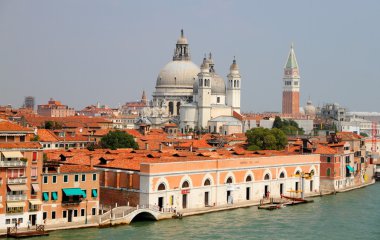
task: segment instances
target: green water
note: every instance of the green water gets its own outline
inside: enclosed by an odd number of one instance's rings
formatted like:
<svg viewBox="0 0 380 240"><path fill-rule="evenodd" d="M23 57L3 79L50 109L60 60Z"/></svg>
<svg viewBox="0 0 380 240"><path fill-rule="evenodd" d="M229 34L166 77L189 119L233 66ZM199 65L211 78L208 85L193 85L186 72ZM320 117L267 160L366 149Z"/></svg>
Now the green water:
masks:
<svg viewBox="0 0 380 240"><path fill-rule="evenodd" d="M259 210L255 207L246 208L183 218L182 220L173 219L154 222L136 222L131 225L127 225L111 228L99 229L95 228L89 229L59 231L53 232L47 237L34 239L95 239L210 239L337 239L380 239L380 183L361 189L336 195L314 198L314 203L289 207L273 211Z"/></svg>

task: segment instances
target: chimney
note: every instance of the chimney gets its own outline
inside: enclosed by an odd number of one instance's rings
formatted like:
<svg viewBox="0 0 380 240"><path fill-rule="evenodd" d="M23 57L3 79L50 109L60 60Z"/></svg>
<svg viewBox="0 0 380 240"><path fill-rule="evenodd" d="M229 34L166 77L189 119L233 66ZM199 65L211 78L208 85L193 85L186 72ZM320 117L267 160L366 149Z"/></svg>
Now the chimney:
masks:
<svg viewBox="0 0 380 240"><path fill-rule="evenodd" d="M191 144L190 147L190 152L194 151L193 150L193 144Z"/></svg>
<svg viewBox="0 0 380 240"><path fill-rule="evenodd" d="M48 173L48 167L45 167L45 173Z"/></svg>
<svg viewBox="0 0 380 240"><path fill-rule="evenodd" d="M57 169L57 173L60 173L60 166L58 166Z"/></svg>
<svg viewBox="0 0 380 240"><path fill-rule="evenodd" d="M145 149L148 150L149 150L149 144L147 143L145 143Z"/></svg>
<svg viewBox="0 0 380 240"><path fill-rule="evenodd" d="M162 143L160 143L159 146L159 151L162 151L163 147Z"/></svg>

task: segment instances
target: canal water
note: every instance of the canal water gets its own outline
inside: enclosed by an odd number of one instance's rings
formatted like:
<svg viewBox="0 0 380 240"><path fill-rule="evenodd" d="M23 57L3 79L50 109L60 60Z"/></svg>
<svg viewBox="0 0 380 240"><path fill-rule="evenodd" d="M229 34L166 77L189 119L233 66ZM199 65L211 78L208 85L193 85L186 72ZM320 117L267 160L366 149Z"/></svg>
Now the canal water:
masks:
<svg viewBox="0 0 380 240"><path fill-rule="evenodd" d="M201 239L303 239L358 239L362 240L373 239L380 239L380 182L368 187L349 192L314 198L314 203L295 206L272 211L262 210L252 207L194 216L177 219L154 222L135 222L130 225L99 229L97 228L60 231L52 232L48 238L42 237L38 239L98 239Z"/></svg>

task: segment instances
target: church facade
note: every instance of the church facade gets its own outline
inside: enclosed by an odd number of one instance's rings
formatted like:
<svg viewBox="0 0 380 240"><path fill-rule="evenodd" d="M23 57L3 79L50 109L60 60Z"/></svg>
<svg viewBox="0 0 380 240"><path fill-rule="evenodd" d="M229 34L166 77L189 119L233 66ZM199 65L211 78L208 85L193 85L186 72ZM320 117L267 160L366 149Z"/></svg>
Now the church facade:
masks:
<svg viewBox="0 0 380 240"><path fill-rule="evenodd" d="M241 132L241 121L235 118L233 113L240 114L241 79L239 68L234 58L227 77L228 81L227 87L225 80L215 72L215 65L211 53L204 58L200 68L192 62L187 38L184 35L183 30L181 30L181 36L177 41L176 46L172 60L161 69L157 77L155 89L151 106L143 111L143 118L156 127L169 121L176 122L179 126L181 132L184 133L194 130L202 130L206 132L213 132L225 134L230 134L236 132Z"/></svg>

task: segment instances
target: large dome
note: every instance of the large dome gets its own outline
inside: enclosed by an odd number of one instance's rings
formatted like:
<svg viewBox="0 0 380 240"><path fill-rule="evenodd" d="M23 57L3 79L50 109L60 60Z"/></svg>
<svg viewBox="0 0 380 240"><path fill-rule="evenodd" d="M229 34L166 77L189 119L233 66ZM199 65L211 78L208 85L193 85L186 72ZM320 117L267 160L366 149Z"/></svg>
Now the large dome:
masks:
<svg viewBox="0 0 380 240"><path fill-rule="evenodd" d="M211 81L211 94L214 95L225 95L226 91L225 81L224 81L222 77L217 74L213 74ZM198 94L198 86L197 82L195 82L193 88L193 93L194 95Z"/></svg>
<svg viewBox="0 0 380 240"><path fill-rule="evenodd" d="M158 75L156 83L156 87L181 87L192 88L195 80L197 78L197 74L200 72L200 68L191 61L171 61L162 68Z"/></svg>

